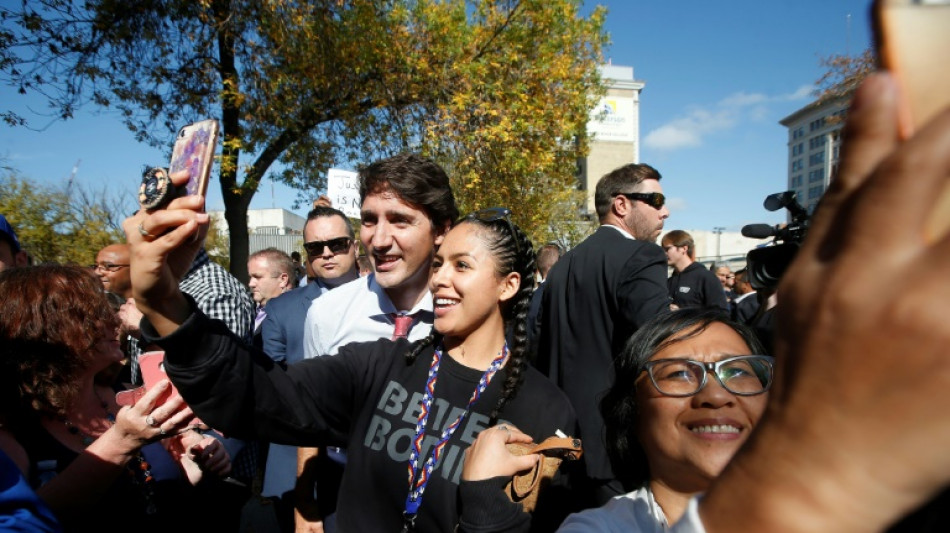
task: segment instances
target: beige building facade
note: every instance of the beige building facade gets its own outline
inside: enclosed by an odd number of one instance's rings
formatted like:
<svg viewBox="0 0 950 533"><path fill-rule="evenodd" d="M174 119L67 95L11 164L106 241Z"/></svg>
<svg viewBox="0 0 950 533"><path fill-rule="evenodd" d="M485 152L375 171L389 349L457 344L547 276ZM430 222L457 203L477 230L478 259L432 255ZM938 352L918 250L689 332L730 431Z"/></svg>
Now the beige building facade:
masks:
<svg viewBox="0 0 950 533"><path fill-rule="evenodd" d="M809 213L813 212L837 169L844 117L849 101L845 99L823 102L817 101L809 104L781 120L780 124L788 129L788 190L795 190L798 201Z"/></svg>
<svg viewBox="0 0 950 533"><path fill-rule="evenodd" d="M597 181L605 174L623 165L639 162L640 135L639 120L640 93L645 86L644 82L635 79L633 67L609 65L602 65L600 74L608 88L605 95L591 113L587 131L592 137L589 156L579 162L579 188L587 193L587 208L590 215L595 214L593 194Z"/></svg>

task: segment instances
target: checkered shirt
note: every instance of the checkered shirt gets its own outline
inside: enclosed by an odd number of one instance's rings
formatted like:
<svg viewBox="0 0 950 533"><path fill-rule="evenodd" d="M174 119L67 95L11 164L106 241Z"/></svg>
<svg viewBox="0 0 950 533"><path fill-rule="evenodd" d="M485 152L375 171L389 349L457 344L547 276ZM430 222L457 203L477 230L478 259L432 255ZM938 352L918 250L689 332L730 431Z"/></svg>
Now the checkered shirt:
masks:
<svg viewBox="0 0 950 533"><path fill-rule="evenodd" d="M220 319L236 334L247 342L252 339L255 315L255 303L244 286L237 279L221 266L211 261L205 250L201 248L190 269L179 284L180 290L195 299L198 308L212 319ZM138 363L138 356L141 352L137 339L131 338L130 359L132 380L133 384L141 384Z"/></svg>

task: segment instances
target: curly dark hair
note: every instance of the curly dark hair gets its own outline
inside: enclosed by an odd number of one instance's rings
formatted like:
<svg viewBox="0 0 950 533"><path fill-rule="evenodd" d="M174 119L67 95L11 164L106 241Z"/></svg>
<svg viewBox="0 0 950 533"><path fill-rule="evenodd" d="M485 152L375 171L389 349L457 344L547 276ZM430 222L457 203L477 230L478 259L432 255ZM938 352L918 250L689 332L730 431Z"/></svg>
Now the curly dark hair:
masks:
<svg viewBox="0 0 950 533"><path fill-rule="evenodd" d="M79 388L78 378L91 362L98 342L115 333L119 321L108 300L100 281L86 268L77 266L41 265L3 271L0 275L0 300L3 311L0 315L0 392L6 414L12 416L42 415L60 417L65 415Z"/></svg>
<svg viewBox="0 0 950 533"><path fill-rule="evenodd" d="M639 413L635 383L647 361L655 354L668 346L702 334L712 323L722 323L736 331L749 347L750 353L764 355L764 347L754 332L744 325L730 320L721 310L695 307L663 313L646 323L631 336L620 354L614 359L615 381L600 403L600 409L605 422L607 450L614 470L627 487L638 487L650 478L647 458L636 434Z"/></svg>
<svg viewBox="0 0 950 533"><path fill-rule="evenodd" d="M485 220L469 215L460 220L456 225L471 224L479 226L485 243L495 259L497 275L504 277L513 272L519 273L521 278L520 286L517 294L506 303L502 310L509 350L509 359L503 370L505 378L502 395L491 412L489 425L494 425L507 402L514 398L524 378L528 359L527 313L534 288L535 255L532 243L520 228L505 217L489 220ZM442 335L434 330L430 335L413 344L406 356L407 364L412 364L418 355L426 346L439 344L442 340Z"/></svg>

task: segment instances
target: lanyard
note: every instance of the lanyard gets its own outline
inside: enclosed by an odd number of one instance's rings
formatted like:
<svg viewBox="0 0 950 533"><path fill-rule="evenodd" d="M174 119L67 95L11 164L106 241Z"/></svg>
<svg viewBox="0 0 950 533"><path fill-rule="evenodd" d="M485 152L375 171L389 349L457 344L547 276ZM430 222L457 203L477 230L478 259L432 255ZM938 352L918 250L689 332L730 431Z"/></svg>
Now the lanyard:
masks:
<svg viewBox="0 0 950 533"><path fill-rule="evenodd" d="M441 346L436 348L431 362L413 442L408 464L409 490L405 506L403 532L414 531L415 518L422 500L422 496L430 477L431 473L441 456L446 444L487 386L496 372L501 367L508 355L507 342L503 349L484 372L469 401L465 410L444 431L420 470L419 461L426 426L431 405L434 398L434 391L441 359L443 355Z"/></svg>

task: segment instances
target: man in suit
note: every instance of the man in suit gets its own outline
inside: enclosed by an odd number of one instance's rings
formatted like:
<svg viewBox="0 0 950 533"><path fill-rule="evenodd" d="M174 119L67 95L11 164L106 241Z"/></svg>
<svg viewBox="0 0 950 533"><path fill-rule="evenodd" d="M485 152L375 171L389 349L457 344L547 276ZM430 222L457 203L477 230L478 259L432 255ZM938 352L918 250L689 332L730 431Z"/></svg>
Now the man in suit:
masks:
<svg viewBox="0 0 950 533"><path fill-rule="evenodd" d="M249 257L247 265L249 276L249 288L253 299L257 305L253 334L253 343L257 348L262 348L262 325L269 311L267 305L270 301L293 288L294 282L294 272L292 260L288 254L276 248L267 248L254 253Z"/></svg>
<svg viewBox="0 0 950 533"><path fill-rule="evenodd" d="M731 315L733 320L747 325L751 324L757 313L760 305L758 300L757 293L752 287L749 281L748 270L744 267L735 273L735 283L734 285L737 296L732 303Z"/></svg>
<svg viewBox="0 0 950 533"><path fill-rule="evenodd" d="M342 211L321 204L310 211L303 231L308 262L315 275L314 281L271 300L268 304L262 332L264 351L273 359L285 365L292 364L304 359L304 322L313 301L326 292L358 277L356 262L357 243L352 226ZM293 492L297 477L297 447L271 443L268 451L262 495L274 499L284 531L292 531L294 520L293 510L294 500Z"/></svg>
<svg viewBox="0 0 950 533"><path fill-rule="evenodd" d="M559 244L551 242L542 246L536 254L536 275L537 285L530 301L527 316L527 329L530 351L530 359L533 363L536 357L538 332L540 328L539 315L544 287L544 283L551 268L563 254L563 250Z"/></svg>
<svg viewBox="0 0 950 533"><path fill-rule="evenodd" d="M537 366L565 391L576 409L585 450L582 475L573 475L571 482L581 507L599 506L612 497L627 492L611 468L604 441L604 423L598 407L599 398L611 385L613 377L612 360L633 332L652 317L669 310L666 257L662 249L655 243L669 214L662 191L659 172L646 164L630 164L612 171L600 179L595 190L595 206L601 225L597 231L558 260L547 277L542 298Z"/></svg>
<svg viewBox="0 0 950 533"><path fill-rule="evenodd" d="M310 211L303 231L308 264L315 275L315 281L279 297L269 303L263 329L263 349L275 361L291 364L304 358L304 322L313 300L332 289L358 277L356 266L356 254L358 246L352 225L342 212L334 208L320 205Z"/></svg>

